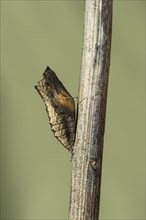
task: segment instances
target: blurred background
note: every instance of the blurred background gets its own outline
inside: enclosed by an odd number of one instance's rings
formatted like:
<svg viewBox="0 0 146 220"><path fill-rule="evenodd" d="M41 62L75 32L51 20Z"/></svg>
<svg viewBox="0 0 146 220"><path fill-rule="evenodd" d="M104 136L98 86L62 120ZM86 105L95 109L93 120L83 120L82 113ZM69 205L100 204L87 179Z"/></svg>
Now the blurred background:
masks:
<svg viewBox="0 0 146 220"><path fill-rule="evenodd" d="M73 97L78 95L83 32L83 24L84 2L79 0L75 1L34 1L1 1L1 117L1 212L1 219L67 219L69 206L70 177L71 175L70 158L66 150L54 137L49 124L44 104L34 88L48 64L53 69ZM145 184L144 180L145 170L144 128L145 72L145 1L119 1L115 0L113 10L113 31L111 61L108 98L104 152L102 182L100 219L113 220L126 219L145 220Z"/></svg>

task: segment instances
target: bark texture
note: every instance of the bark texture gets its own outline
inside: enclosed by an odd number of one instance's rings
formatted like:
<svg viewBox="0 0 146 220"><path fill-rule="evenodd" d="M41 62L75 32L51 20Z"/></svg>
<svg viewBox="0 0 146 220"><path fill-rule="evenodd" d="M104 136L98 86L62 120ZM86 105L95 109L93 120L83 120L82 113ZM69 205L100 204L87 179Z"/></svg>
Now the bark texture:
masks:
<svg viewBox="0 0 146 220"><path fill-rule="evenodd" d="M78 109L78 116L76 136L72 161L72 171L71 188L70 203L69 220L97 220L99 217L100 191L101 179L103 146L105 122L106 105L110 60L111 39L112 23L112 0L85 0L84 36L81 73Z"/></svg>

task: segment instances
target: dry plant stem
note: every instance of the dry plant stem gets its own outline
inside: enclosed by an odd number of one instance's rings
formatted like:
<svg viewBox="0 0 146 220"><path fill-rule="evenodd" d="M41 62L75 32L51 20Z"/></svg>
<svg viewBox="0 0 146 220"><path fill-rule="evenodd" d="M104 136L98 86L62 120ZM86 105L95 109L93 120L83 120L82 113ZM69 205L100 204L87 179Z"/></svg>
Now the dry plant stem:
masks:
<svg viewBox="0 0 146 220"><path fill-rule="evenodd" d="M82 61L79 98L79 103L77 128L76 137L74 148L74 154L72 160L72 169L71 192L70 203L69 220L97 220L99 217L100 191L101 179L103 146L105 122L106 105L108 81L110 61L111 37L112 23L112 0L86 0L85 3L84 38L83 45Z"/></svg>

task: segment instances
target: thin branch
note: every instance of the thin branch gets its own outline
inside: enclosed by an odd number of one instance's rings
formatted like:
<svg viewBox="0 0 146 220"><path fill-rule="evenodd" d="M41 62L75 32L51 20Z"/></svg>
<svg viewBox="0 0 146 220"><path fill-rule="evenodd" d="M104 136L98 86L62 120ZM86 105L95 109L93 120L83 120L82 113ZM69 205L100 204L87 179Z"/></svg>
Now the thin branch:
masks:
<svg viewBox="0 0 146 220"><path fill-rule="evenodd" d="M72 171L71 190L70 205L69 220L97 220L99 217L100 191L101 180L102 162L103 146L105 122L106 105L108 81L110 61L111 37L112 23L112 0L86 0L85 5L84 39L83 46L82 63L79 95L78 118L76 136L72 161Z"/></svg>

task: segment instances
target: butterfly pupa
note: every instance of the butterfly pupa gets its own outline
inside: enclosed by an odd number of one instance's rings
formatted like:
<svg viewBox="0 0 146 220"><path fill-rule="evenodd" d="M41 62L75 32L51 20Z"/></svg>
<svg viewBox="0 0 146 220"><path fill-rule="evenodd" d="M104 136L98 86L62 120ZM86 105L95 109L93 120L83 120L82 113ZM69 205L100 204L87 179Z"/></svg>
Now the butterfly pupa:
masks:
<svg viewBox="0 0 146 220"><path fill-rule="evenodd" d="M74 100L67 90L65 88L54 72L48 67L47 67L43 74L41 79L37 84L35 87L38 92L42 98L45 104L47 113L48 115L51 128L55 136L63 145L63 146L71 152L73 148L75 135L75 104Z"/></svg>

